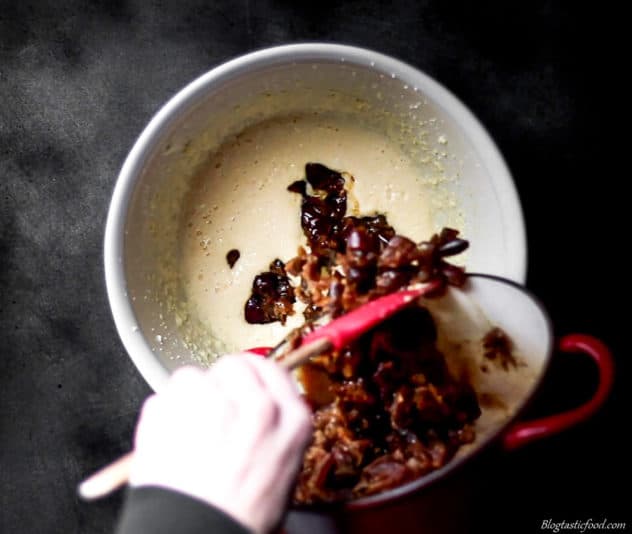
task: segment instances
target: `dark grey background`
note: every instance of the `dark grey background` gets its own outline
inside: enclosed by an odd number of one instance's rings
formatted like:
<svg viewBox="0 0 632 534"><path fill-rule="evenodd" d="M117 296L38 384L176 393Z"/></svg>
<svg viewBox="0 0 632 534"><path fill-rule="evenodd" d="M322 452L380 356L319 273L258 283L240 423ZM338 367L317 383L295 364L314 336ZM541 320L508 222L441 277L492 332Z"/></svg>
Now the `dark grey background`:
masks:
<svg viewBox="0 0 632 534"><path fill-rule="evenodd" d="M621 428L630 387L628 348L623 344L626 325L614 309L617 295L626 295L627 264L623 261L628 227L623 186L626 180L617 163L630 156L614 149L613 90L618 84L616 16L600 5L585 9L552 2L461 3L452 1L343 2L323 1L300 7L291 1L81 2L0 2L0 533L111 532L121 500L120 494L88 506L75 498L75 485L83 476L129 448L137 410L149 390L129 360L114 329L105 292L102 259L102 239L109 198L125 155L154 112L183 85L222 61L257 48L294 41L321 40L363 45L400 58L430 74L457 94L486 125L507 159L523 202L529 236L529 287L545 301L559 334L577 330L595 334L611 345L618 363L618 386L604 410L591 422L560 436L509 455L499 455L480 495L482 507L472 531L537 532L543 519L607 519L631 522L632 517L614 483L628 482L629 462ZM594 387L590 363L560 357L531 413L541 414L578 403Z"/></svg>

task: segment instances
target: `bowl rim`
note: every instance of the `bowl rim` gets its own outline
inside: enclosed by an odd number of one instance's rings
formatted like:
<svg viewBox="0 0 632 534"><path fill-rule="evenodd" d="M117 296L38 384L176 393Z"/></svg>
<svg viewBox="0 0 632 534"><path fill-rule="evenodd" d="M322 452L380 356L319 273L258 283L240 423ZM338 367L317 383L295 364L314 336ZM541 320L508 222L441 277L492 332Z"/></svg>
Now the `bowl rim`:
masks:
<svg viewBox="0 0 632 534"><path fill-rule="evenodd" d="M125 160L117 178L109 207L104 238L104 263L107 295L116 327L127 353L145 380L154 391L160 391L169 378L169 371L158 359L137 325L137 320L128 294L124 260L125 229L129 207L135 188L137 178L162 138L180 118L206 97L210 89L257 69L308 61L355 65L393 76L418 89L455 121L464 132L465 136L480 155L497 196L505 225L504 231L515 238L507 251L508 267L503 276L518 282L525 282L527 260L525 227L523 214L516 188L508 168L499 150L485 128L463 103L446 88L417 68L387 55L368 49L342 44L312 42L284 45L266 48L243 55L219 65L195 79L171 97L153 117L139 136Z"/></svg>

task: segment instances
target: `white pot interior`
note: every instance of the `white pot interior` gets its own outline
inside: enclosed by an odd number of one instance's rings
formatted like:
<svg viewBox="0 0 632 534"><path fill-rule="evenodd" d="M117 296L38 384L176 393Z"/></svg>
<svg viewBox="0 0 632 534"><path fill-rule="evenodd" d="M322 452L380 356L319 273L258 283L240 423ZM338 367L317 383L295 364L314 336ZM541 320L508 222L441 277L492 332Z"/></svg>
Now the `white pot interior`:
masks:
<svg viewBox="0 0 632 534"><path fill-rule="evenodd" d="M546 370L552 349L553 335L548 317L541 305L520 286L498 278L474 275L469 277L467 284L462 290L452 289L441 300L428 300L427 304L438 326L440 348L445 355L452 372L458 376L466 375L477 393L482 413L476 424L476 442L459 450L460 457L496 436L504 425L519 412L534 392ZM501 328L511 340L515 364L502 365L500 361L485 358L482 340L493 327Z"/></svg>

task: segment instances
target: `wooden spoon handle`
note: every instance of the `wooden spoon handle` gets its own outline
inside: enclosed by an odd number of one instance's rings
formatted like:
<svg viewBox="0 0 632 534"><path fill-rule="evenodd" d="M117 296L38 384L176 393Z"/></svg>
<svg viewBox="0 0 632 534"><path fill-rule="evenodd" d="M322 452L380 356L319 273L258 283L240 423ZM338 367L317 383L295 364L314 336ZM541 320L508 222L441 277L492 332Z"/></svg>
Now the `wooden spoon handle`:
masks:
<svg viewBox="0 0 632 534"><path fill-rule="evenodd" d="M128 480L133 459L133 452L129 452L118 459L99 470L80 483L78 487L78 493L81 498L86 501L92 501L103 497L126 484Z"/></svg>
<svg viewBox="0 0 632 534"><path fill-rule="evenodd" d="M83 500L90 501L97 500L128 483L134 451L128 453L94 473L78 485L78 494ZM332 346L328 339L322 338L309 343L301 345L300 347L277 360L280 366L288 370L294 369L307 361L310 357L323 352Z"/></svg>

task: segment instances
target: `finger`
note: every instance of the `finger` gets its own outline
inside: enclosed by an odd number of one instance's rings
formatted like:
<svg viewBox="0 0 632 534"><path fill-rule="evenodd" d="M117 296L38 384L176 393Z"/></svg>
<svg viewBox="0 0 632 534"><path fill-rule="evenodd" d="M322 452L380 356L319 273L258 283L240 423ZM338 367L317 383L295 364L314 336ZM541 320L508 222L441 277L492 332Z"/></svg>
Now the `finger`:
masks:
<svg viewBox="0 0 632 534"><path fill-rule="evenodd" d="M311 413L300 396L296 384L290 374L273 361L250 355L245 355L246 361L258 375L268 393L279 407L281 416L280 425L281 439L291 439L291 445L306 444L311 431Z"/></svg>
<svg viewBox="0 0 632 534"><path fill-rule="evenodd" d="M233 390L240 390L254 388L257 390L263 389L263 384L257 373L253 371L251 367L244 362L243 354L229 354L221 357L216 364L211 367L208 373L209 379L214 381L223 387L229 387Z"/></svg>
<svg viewBox="0 0 632 534"><path fill-rule="evenodd" d="M155 398L153 411L156 415L152 416L151 427L168 425L172 432L184 434L194 432L198 437L200 443L211 436L221 438L225 431L237 418L241 417L239 406L240 401L231 391L230 387L221 387L222 380L212 376L209 370L191 366L185 366L176 370L171 377L167 387ZM187 445L192 451L196 449L197 443Z"/></svg>
<svg viewBox="0 0 632 534"><path fill-rule="evenodd" d="M203 376L205 374L205 370L199 367L192 365L185 365L180 367L179 367L172 373L170 377L170 381L171 385L177 384L181 382Z"/></svg>
<svg viewBox="0 0 632 534"><path fill-rule="evenodd" d="M247 353L240 355L243 360L253 371L257 376L262 385L274 395L275 399L295 399L299 398L299 394L297 386L289 373L274 361Z"/></svg>
<svg viewBox="0 0 632 534"><path fill-rule="evenodd" d="M170 413L174 411L181 411L180 415L175 415L177 424L184 421L193 413L199 411L198 406L216 406L222 404L222 395L220 391L212 382L207 379L207 371L191 366L186 366L178 369L173 373L167 386L158 396L170 409Z"/></svg>
<svg viewBox="0 0 632 534"><path fill-rule="evenodd" d="M134 443L136 448L143 447L145 444L145 433L140 430L147 426L152 426L160 420L160 401L157 394L153 394L146 398L141 409L135 431Z"/></svg>
<svg viewBox="0 0 632 534"><path fill-rule="evenodd" d="M223 356L213 369L213 378L227 397L233 401L240 411L239 416L249 420L253 423L252 429L259 433L276 424L278 416L278 407L256 368L250 365L247 357L242 354Z"/></svg>
<svg viewBox="0 0 632 534"><path fill-rule="evenodd" d="M181 394L180 392L184 392L185 394L195 389L204 380L205 372L200 368L188 365L189 366L180 367L174 371L169 380L167 388L165 390L165 395L170 395L174 392L178 392L177 394Z"/></svg>

